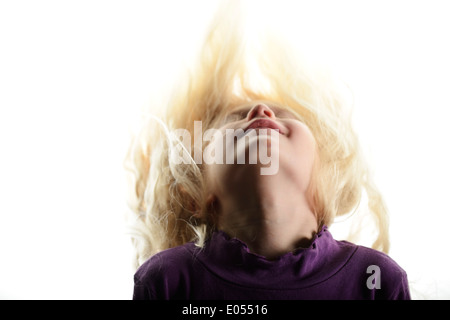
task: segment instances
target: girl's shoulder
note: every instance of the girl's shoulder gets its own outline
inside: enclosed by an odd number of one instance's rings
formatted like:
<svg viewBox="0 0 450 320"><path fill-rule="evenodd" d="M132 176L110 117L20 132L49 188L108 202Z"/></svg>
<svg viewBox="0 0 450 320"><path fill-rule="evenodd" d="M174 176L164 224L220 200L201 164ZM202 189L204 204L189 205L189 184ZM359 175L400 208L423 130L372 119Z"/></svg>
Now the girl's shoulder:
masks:
<svg viewBox="0 0 450 320"><path fill-rule="evenodd" d="M354 246L355 250L354 253L341 271L350 282L361 283L375 295L371 298L384 299L410 299L409 285L406 271L391 257L385 253L365 246L352 244L344 241L340 241L343 245Z"/></svg>
<svg viewBox="0 0 450 320"><path fill-rule="evenodd" d="M146 282L146 278L153 278L160 276L162 272L171 274L179 271L182 266L187 267L190 265L189 261L193 260L193 254L196 249L195 243L190 242L189 243L164 250L152 256L138 268L135 274L135 280Z"/></svg>

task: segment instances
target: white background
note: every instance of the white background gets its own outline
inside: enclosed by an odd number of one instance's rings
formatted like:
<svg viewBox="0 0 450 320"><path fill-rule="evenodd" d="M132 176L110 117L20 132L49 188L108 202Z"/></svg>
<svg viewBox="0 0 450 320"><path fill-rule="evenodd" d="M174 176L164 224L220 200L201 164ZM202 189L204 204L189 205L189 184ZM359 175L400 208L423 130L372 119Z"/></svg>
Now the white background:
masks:
<svg viewBox="0 0 450 320"><path fill-rule="evenodd" d="M130 136L141 108L146 106L169 81L180 62L193 52L217 1L0 1L0 299L130 299L132 294L131 244L126 233L124 217L126 211L123 161ZM376 179L386 198L391 214L392 257L408 272L414 297L421 299L450 299L448 244L450 161L449 143L450 73L450 25L448 1L392 1L291 1L253 2L255 22L274 24L296 43L333 65L353 87L356 100L356 127L376 169Z"/></svg>

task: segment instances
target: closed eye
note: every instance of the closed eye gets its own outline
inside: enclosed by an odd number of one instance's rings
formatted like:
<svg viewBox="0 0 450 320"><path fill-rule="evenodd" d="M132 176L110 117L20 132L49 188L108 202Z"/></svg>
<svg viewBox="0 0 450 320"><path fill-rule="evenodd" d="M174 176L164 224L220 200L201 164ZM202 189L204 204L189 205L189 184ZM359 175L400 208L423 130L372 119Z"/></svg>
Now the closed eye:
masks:
<svg viewBox="0 0 450 320"><path fill-rule="evenodd" d="M236 110L235 110L227 115L226 116L224 120L224 123L226 123L238 121L245 119L247 116L247 115L251 108L249 107L245 107L247 108L240 108Z"/></svg>
<svg viewBox="0 0 450 320"><path fill-rule="evenodd" d="M239 121L245 119L247 116L249 111L251 110L252 106L246 106L244 107L238 108L234 110L230 113L225 116L223 121L222 124ZM269 106L274 113L275 117L281 119L295 119L300 120L299 116L294 112L289 109L272 105L269 104Z"/></svg>

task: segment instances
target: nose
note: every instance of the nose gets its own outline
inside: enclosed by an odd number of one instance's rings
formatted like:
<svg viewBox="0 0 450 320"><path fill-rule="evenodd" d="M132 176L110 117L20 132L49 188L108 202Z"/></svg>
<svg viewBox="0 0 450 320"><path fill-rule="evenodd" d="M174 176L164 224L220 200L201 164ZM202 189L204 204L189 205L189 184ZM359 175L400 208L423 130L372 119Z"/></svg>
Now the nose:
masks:
<svg viewBox="0 0 450 320"><path fill-rule="evenodd" d="M247 115L247 121L249 121L255 118L262 118L266 117L271 118L275 118L275 115L273 111L267 105L263 104L258 104L251 108Z"/></svg>

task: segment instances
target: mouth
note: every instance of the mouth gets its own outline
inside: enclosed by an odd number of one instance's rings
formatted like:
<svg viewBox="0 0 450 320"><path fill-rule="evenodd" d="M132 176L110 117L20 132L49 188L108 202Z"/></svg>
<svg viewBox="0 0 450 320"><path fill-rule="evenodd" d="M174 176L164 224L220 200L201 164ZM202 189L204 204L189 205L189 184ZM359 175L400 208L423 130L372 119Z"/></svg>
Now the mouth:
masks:
<svg viewBox="0 0 450 320"><path fill-rule="evenodd" d="M256 119L247 127L246 127L244 131L246 131L252 129L266 129L277 130L279 133L284 135L285 134L280 126L275 122L269 119Z"/></svg>

